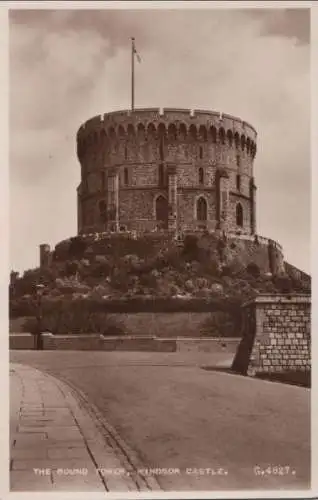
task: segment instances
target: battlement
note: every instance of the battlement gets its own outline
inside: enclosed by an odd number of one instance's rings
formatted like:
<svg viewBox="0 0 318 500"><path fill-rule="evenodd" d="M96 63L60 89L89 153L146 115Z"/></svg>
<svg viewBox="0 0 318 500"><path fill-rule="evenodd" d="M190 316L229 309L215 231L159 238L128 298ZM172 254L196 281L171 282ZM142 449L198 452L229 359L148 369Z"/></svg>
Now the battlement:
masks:
<svg viewBox="0 0 318 500"><path fill-rule="evenodd" d="M103 130L107 133L110 127L114 128L114 132L118 132L118 126L122 127L122 132L127 133L128 126L132 125L136 133L139 126L146 128L153 125L157 129L160 125L181 127L182 123L187 129L194 124L197 128L206 127L207 131L210 127L223 128L226 133L229 129L234 135L236 131L240 135L244 134L251 141L256 142L257 137L257 133L254 127L240 118L220 112L208 110L197 110L174 108L142 108L134 110L124 110L116 111L95 116L82 124L78 131L78 140L83 137L92 132L96 132Z"/></svg>
<svg viewBox="0 0 318 500"><path fill-rule="evenodd" d="M91 145L95 144L116 143L129 140L146 141L156 140L160 137L165 137L169 141L182 143L187 142L208 142L217 143L226 146L239 148L254 158L257 150L256 142L257 134L253 127L239 118L219 112L204 110L196 110L172 108L148 108L144 109L115 111L94 117L84 123L79 129L77 135L78 154L85 150L87 144Z"/></svg>

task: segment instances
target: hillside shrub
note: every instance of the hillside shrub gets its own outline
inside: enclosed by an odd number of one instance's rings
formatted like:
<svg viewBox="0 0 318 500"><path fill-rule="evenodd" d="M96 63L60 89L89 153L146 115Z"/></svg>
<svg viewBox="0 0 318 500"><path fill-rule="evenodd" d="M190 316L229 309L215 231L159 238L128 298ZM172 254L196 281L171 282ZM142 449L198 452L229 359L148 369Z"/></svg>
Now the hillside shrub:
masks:
<svg viewBox="0 0 318 500"><path fill-rule="evenodd" d="M10 300L9 305L9 317L11 318L26 317L35 316L37 308L35 300L32 296L22 296L24 297L17 298Z"/></svg>
<svg viewBox="0 0 318 500"><path fill-rule="evenodd" d="M79 265L77 261L67 261L65 262L64 271L64 276L66 276L67 277L76 275L79 269Z"/></svg>
<svg viewBox="0 0 318 500"><path fill-rule="evenodd" d="M258 265L256 263L252 262L246 266L246 270L249 274L255 278L258 278L260 275L260 269Z"/></svg>
<svg viewBox="0 0 318 500"><path fill-rule="evenodd" d="M291 293L293 290L293 286L292 281L289 276L285 275L278 275L273 278L273 282L278 292L283 293Z"/></svg>
<svg viewBox="0 0 318 500"><path fill-rule="evenodd" d="M68 248L68 254L69 258L74 259L79 259L83 258L85 251L87 247L87 244L83 238L84 237L77 236L76 237L72 237L70 240L70 244Z"/></svg>
<svg viewBox="0 0 318 500"><path fill-rule="evenodd" d="M186 235L184 239L183 254L188 260L195 260L197 257L199 252L198 241L198 237L195 235Z"/></svg>

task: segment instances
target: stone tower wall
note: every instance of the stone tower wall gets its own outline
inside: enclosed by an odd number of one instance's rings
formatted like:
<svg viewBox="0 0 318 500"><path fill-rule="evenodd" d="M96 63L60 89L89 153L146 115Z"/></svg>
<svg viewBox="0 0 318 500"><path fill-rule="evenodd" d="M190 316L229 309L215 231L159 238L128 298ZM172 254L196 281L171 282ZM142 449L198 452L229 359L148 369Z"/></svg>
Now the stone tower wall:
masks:
<svg viewBox="0 0 318 500"><path fill-rule="evenodd" d="M227 214L222 223L224 230L233 231L237 229L236 204L241 203L243 211L243 227L238 228L244 234L252 234L256 231L252 223L253 217L255 188L253 174L253 163L256 152L256 132L252 126L237 118L209 111L195 111L175 109L146 109L142 110L113 112L93 118L82 125L77 133L77 153L81 168L81 183L78 189L78 233L84 233L124 227L130 230L155 229L158 225L156 202L158 197L166 203L167 215L167 229L177 227L181 230L192 230L202 226L197 219L197 199L203 196L207 209L207 220L203 223L208 230L214 230L218 223L217 191L218 187L217 179L219 170L225 171L227 180ZM118 209L114 210L114 199L109 186L118 183L117 201ZM109 185L109 177L115 178Z"/></svg>

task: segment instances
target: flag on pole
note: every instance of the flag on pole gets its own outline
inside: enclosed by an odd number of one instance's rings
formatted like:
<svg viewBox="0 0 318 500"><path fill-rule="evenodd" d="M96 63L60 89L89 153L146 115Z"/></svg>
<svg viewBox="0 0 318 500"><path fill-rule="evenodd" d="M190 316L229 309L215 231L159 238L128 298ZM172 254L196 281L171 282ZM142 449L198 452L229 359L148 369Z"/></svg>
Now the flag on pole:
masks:
<svg viewBox="0 0 318 500"><path fill-rule="evenodd" d="M133 45L133 51L134 55L136 55L137 60L140 64L141 62L141 58L139 54L136 49L135 44L135 40L134 38L132 39Z"/></svg>

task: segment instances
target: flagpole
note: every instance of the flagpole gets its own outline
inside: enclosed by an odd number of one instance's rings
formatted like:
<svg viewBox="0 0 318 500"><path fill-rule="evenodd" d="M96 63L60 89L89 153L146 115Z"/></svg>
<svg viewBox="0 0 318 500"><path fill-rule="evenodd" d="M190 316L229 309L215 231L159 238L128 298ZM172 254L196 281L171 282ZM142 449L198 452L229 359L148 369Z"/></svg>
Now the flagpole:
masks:
<svg viewBox="0 0 318 500"><path fill-rule="evenodd" d="M131 110L134 111L134 60L135 56L134 51L135 53L134 44L134 38L131 38L132 43L131 52Z"/></svg>

